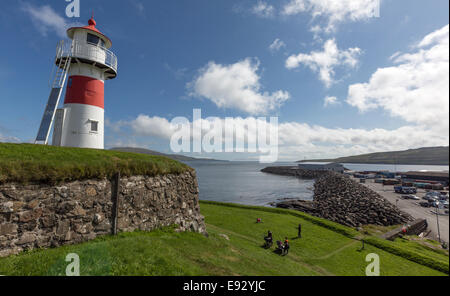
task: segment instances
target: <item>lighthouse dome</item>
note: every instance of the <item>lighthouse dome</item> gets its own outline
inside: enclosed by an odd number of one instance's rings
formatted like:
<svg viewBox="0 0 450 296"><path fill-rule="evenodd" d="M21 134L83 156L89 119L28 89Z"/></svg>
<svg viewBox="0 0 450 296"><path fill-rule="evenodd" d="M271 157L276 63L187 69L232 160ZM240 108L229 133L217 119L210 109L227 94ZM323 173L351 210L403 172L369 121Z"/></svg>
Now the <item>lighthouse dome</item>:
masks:
<svg viewBox="0 0 450 296"><path fill-rule="evenodd" d="M88 21L88 26L80 27L72 27L67 30L67 35L70 39L74 39L75 32L80 30L85 31L87 31L92 34L95 35L104 41L105 46L108 50L112 45L112 43L110 39L102 33L96 28L96 22L93 17Z"/></svg>

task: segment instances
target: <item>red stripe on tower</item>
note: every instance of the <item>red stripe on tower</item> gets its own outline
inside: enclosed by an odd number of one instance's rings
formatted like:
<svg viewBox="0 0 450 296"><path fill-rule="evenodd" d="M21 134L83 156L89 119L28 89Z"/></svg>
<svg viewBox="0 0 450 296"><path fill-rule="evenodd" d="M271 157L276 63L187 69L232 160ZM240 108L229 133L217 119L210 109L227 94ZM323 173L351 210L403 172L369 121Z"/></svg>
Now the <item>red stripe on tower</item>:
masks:
<svg viewBox="0 0 450 296"><path fill-rule="evenodd" d="M104 83L100 80L89 77L83 76L71 76L68 82L64 104L82 104L100 107L100 108L104 109Z"/></svg>

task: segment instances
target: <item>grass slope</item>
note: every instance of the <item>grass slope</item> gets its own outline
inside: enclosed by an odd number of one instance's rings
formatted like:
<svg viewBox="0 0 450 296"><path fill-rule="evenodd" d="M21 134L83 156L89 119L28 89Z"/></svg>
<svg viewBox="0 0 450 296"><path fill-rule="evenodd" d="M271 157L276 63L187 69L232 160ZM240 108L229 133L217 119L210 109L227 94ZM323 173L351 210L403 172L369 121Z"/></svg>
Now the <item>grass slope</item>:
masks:
<svg viewBox="0 0 450 296"><path fill-rule="evenodd" d="M344 157L333 159L303 160L299 162L328 162L351 163L380 164L389 164L422 165L449 165L449 147L425 147L427 148L412 149L404 151L386 152L373 153L354 156Z"/></svg>
<svg viewBox="0 0 450 296"><path fill-rule="evenodd" d="M107 236L83 244L46 250L40 250L16 256L0 259L0 274L9 275L64 275L67 264L64 259L68 253L78 253L81 261L81 275L249 275L365 275L365 269L368 263L364 261L367 254L376 252L380 257L380 270L382 275L446 275L438 271L424 266L370 245L366 245L364 250L360 251L361 243L330 227L324 227L322 220L315 220L307 215L294 215L287 210L267 211L257 207L245 207L222 205L217 203L201 202L201 212L205 215L209 237L194 233L176 233L170 228L149 232L122 233L115 237ZM262 238L268 229L272 231L276 240L282 240L286 235L291 241L291 249L289 255L283 257L273 252L273 248L268 250L261 248ZM296 228L300 222L303 228L303 239L293 239L297 233ZM264 223L256 224L256 218L261 218ZM441 254L440 259L449 257ZM349 229L348 235L354 231Z"/></svg>
<svg viewBox="0 0 450 296"><path fill-rule="evenodd" d="M142 154L89 149L71 148L26 144L8 144L0 143L0 183L8 182L29 183L33 182L56 183L60 182L87 179L98 179L111 176L120 171L122 176L141 175L150 175L150 176L173 173L178 174L190 169L187 165L162 156L154 156Z"/></svg>

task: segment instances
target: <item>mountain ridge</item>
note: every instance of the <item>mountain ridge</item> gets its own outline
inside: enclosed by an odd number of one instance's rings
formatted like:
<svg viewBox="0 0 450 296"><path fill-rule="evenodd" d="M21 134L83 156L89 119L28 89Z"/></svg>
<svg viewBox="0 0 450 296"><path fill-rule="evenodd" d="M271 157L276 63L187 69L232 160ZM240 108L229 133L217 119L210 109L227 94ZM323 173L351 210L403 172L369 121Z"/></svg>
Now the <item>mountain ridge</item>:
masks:
<svg viewBox="0 0 450 296"><path fill-rule="evenodd" d="M198 158L190 157L178 154L167 154L160 152L144 148L126 147L113 147L113 148L108 149L113 151L128 152L144 154L159 156L164 156L175 160L182 161L227 161L225 160L220 160L205 158Z"/></svg>
<svg viewBox="0 0 450 296"><path fill-rule="evenodd" d="M379 152L359 155L335 158L333 159L317 159L301 160L296 162L328 162L351 163L376 164L421 165L449 165L449 146L440 146L438 147L425 147L400 151Z"/></svg>

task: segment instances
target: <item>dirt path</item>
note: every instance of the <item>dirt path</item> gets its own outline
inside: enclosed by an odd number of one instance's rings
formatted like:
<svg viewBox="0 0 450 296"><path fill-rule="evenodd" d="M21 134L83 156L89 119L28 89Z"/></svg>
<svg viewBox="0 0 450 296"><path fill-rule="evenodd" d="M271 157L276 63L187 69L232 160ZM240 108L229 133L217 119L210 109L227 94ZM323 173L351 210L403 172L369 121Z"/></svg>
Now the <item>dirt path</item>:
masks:
<svg viewBox="0 0 450 296"><path fill-rule="evenodd" d="M358 241L353 241L335 250L324 256L319 257L315 258L310 258L316 260L320 260L327 259L340 252L346 249L359 243L361 243Z"/></svg>

